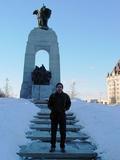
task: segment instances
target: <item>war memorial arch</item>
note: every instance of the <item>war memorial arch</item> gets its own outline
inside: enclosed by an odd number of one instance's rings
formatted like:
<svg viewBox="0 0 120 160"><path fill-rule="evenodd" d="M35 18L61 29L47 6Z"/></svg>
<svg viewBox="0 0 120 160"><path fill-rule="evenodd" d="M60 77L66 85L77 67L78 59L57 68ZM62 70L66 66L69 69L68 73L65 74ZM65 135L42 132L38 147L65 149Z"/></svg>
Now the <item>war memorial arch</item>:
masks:
<svg viewBox="0 0 120 160"><path fill-rule="evenodd" d="M51 10L43 6L40 10L36 10L32 13L35 14L37 17L38 23L38 27L34 28L29 34L27 43L26 47L24 63L23 80L20 93L20 97L23 98L35 98L37 99L46 98L54 91L56 83L60 82L60 62L59 47L58 43L57 36L54 30L48 27L48 20L51 14ZM49 71L45 71L47 70L42 66L35 66L35 61L36 53L42 50L44 50L48 53L49 57ZM37 68L38 70L38 75L37 72ZM48 73L50 74L46 74L46 72ZM34 70L34 74L33 72Z"/></svg>

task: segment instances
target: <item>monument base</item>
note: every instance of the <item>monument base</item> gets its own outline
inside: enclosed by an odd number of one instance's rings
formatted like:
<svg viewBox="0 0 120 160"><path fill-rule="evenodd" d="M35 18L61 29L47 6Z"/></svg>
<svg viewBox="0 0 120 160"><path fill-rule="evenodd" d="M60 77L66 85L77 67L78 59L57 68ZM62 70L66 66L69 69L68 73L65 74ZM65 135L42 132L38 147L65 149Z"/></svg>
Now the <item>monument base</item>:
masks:
<svg viewBox="0 0 120 160"><path fill-rule="evenodd" d="M32 98L34 99L41 100L48 99L52 92L52 86L50 85L32 85Z"/></svg>

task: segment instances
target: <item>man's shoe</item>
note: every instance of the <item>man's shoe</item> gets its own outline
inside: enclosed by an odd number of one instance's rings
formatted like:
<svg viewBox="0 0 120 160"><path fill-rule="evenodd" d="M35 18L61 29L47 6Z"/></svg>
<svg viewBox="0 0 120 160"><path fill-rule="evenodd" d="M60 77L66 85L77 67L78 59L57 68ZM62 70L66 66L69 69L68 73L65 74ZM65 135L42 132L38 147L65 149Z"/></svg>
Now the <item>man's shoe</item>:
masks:
<svg viewBox="0 0 120 160"><path fill-rule="evenodd" d="M65 153L65 148L61 148L61 152L64 153Z"/></svg>
<svg viewBox="0 0 120 160"><path fill-rule="evenodd" d="M54 147L50 147L52 148L48 151L51 152L55 152L55 148Z"/></svg>

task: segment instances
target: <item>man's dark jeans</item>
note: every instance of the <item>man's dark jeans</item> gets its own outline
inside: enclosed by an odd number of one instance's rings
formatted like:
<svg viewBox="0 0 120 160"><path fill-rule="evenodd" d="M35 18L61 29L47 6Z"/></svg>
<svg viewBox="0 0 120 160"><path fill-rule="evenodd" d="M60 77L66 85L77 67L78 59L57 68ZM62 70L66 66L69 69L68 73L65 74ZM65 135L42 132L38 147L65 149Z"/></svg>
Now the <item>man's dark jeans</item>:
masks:
<svg viewBox="0 0 120 160"><path fill-rule="evenodd" d="M60 137L60 148L65 148L66 133L66 114L64 113L51 113L50 117L51 119L51 147L55 148L56 146L56 137L58 125L59 125L61 139Z"/></svg>

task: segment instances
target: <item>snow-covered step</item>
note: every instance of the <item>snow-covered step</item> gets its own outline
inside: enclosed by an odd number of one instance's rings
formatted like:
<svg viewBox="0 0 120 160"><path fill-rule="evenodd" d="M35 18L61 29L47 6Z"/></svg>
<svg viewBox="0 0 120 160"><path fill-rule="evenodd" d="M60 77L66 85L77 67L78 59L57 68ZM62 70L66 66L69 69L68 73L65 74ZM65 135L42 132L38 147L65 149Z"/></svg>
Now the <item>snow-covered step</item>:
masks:
<svg viewBox="0 0 120 160"><path fill-rule="evenodd" d="M42 110L36 114L41 115L50 115L51 111L50 110L42 111ZM66 112L66 115L69 116L73 116L75 114L71 112Z"/></svg>
<svg viewBox="0 0 120 160"><path fill-rule="evenodd" d="M50 143L40 142L34 142L32 143L31 143L26 146L25 145L20 147L21 148L19 152L17 154L22 157L31 158L32 158L32 160L35 158L39 160L42 159L51 159L56 160L54 159L60 160L58 159L75 160L96 160L97 155L94 150L94 146L93 146L89 143L79 143L79 145L77 144L71 144L67 143L66 146L66 152L61 154L59 145L57 143L56 151L52 153L49 152L50 147Z"/></svg>
<svg viewBox="0 0 120 160"><path fill-rule="evenodd" d="M31 124L30 127L32 129L34 129L42 131L50 131L51 130L51 126L46 124L42 125L44 124ZM66 127L66 131L70 131L75 132L79 131L82 127L83 129L83 127L76 125L67 125ZM59 128L58 129L59 131Z"/></svg>
<svg viewBox="0 0 120 160"><path fill-rule="evenodd" d="M44 100L33 100L32 102L35 104L40 104L38 105L43 104L47 104L48 103L48 99Z"/></svg>
<svg viewBox="0 0 120 160"><path fill-rule="evenodd" d="M43 119L50 119L50 115L35 115L34 118ZM66 119L71 120L75 120L76 118L76 116L66 116Z"/></svg>
<svg viewBox="0 0 120 160"><path fill-rule="evenodd" d="M44 131L43 132L39 131L30 131L26 133L26 138L29 138L33 140L40 140L46 142L50 142L51 136L50 132ZM72 141L75 140L85 140L89 138L86 134L79 132L80 133L72 132L67 132L66 135L66 142ZM60 134L61 133L57 132L57 141L60 141Z"/></svg>
<svg viewBox="0 0 120 160"><path fill-rule="evenodd" d="M41 109L48 109L48 105L46 104L34 104Z"/></svg>
<svg viewBox="0 0 120 160"><path fill-rule="evenodd" d="M49 119L44 119L46 120L42 119L36 119L38 118L34 119L30 121L31 123L40 124L50 124L51 122L51 120ZM77 120L66 120L66 124L68 125L72 125L76 123L77 122L79 121Z"/></svg>

